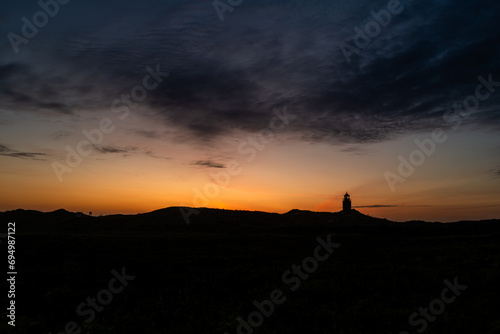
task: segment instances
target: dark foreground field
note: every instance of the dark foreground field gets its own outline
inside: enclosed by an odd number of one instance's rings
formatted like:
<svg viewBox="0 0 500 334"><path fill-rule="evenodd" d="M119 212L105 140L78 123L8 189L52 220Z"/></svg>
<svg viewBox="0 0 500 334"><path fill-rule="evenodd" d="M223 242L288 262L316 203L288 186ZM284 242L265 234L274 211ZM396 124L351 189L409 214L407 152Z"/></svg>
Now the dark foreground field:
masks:
<svg viewBox="0 0 500 334"><path fill-rule="evenodd" d="M10 221L16 221L16 262L18 274L16 284L16 326L14 332L3 316L0 332L33 333L66 333L170 333L174 334L243 333L401 333L500 333L500 221L465 222L446 224L416 222L396 223L367 217L355 212L351 215L294 211L283 215L241 211L205 210L191 217L191 225L184 222L178 208L171 208L135 216L81 217L62 211L43 213L17 210L0 214L4 227ZM338 244L331 255L320 245L318 237ZM123 269L129 277L120 284L112 270L121 275ZM309 271L286 272L305 263ZM315 255L321 255L323 261L312 261ZM6 254L5 239L2 239L2 253ZM95 311L88 303L96 298ZM264 306L260 312L254 301ZM455 285L455 294L448 285ZM280 304L265 301L273 299Z"/></svg>

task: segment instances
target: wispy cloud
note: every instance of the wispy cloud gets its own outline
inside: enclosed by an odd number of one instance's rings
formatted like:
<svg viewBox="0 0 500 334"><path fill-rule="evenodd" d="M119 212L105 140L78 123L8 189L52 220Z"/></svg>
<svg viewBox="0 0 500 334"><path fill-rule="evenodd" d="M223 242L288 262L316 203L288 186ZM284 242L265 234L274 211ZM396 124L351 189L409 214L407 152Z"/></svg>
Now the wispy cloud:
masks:
<svg viewBox="0 0 500 334"><path fill-rule="evenodd" d="M145 151L144 154L150 157L158 159L170 160L172 158L166 157L164 157L156 155L153 151L147 150L149 151Z"/></svg>
<svg viewBox="0 0 500 334"><path fill-rule="evenodd" d="M191 163L191 165L195 165L204 167L209 168L225 168L225 165L220 163L215 162L210 160L199 160Z"/></svg>
<svg viewBox="0 0 500 334"><path fill-rule="evenodd" d="M430 205L383 205L377 204L379 205L375 205L357 206L352 206L355 208L385 208L404 207L430 207Z"/></svg>
<svg viewBox="0 0 500 334"><path fill-rule="evenodd" d="M364 206L353 206L353 208L386 208L401 207L398 205L368 205Z"/></svg>
<svg viewBox="0 0 500 334"><path fill-rule="evenodd" d="M113 146L93 146L94 150L98 151L99 153L106 154L116 154L121 153L125 154L133 152L136 152L138 149L138 147L129 146L121 148Z"/></svg>
<svg viewBox="0 0 500 334"><path fill-rule="evenodd" d="M169 160L169 157L163 157L156 154L151 150L138 147L134 146L126 146L124 147L109 145L105 146L92 146L94 150L102 154L121 154L125 156L133 154L141 155L145 155L152 158Z"/></svg>
<svg viewBox="0 0 500 334"><path fill-rule="evenodd" d="M42 153L26 152L22 152L11 149L4 145L0 144L0 156L6 156L8 157L19 158L37 160L45 160L41 158L47 156L47 154Z"/></svg>
<svg viewBox="0 0 500 334"><path fill-rule="evenodd" d="M351 153L351 154L360 155L365 155L373 152L371 150L364 147L357 146L355 147L349 147L341 149L342 152Z"/></svg>
<svg viewBox="0 0 500 334"><path fill-rule="evenodd" d="M134 130L133 132L143 137L150 139L157 139L162 137L162 135L156 131L144 130L137 129L139 130Z"/></svg>
<svg viewBox="0 0 500 334"><path fill-rule="evenodd" d="M64 130L59 131L55 132L50 135L50 138L56 141L60 141L61 139L65 139L71 136L72 134L72 132Z"/></svg>

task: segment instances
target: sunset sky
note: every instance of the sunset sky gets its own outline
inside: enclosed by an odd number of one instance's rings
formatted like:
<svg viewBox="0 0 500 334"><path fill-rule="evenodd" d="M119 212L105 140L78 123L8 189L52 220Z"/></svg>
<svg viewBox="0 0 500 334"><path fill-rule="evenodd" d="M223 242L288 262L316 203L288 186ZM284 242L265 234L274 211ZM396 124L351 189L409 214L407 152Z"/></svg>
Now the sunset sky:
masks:
<svg viewBox="0 0 500 334"><path fill-rule="evenodd" d="M19 208L49 211L61 208L98 214L145 212L171 206L185 206L267 211L283 213L295 208L318 211L340 211L343 193L350 192L354 207L366 214L401 221L416 219L435 221L500 218L500 3L496 1L302 1L244 0L218 1L92 1L63 0L21 1L5 0L0 5L0 152L0 212Z"/></svg>

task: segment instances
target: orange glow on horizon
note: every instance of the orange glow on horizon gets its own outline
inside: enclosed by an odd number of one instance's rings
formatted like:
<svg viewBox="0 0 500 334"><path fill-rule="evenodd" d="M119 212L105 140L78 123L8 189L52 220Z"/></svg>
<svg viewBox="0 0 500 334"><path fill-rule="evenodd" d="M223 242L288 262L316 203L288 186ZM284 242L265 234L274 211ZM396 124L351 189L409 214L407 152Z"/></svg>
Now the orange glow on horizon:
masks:
<svg viewBox="0 0 500 334"><path fill-rule="evenodd" d="M322 144L314 145L295 142L267 148L252 162L247 162L239 155L232 157L241 164L241 173L230 178L226 184L219 185L222 181L215 181L214 176L226 172L225 168L204 168L190 164L202 154L197 151L182 151L179 159L159 159L137 156L100 159L93 156L65 176L64 182L58 182L51 168L50 161L14 159L0 156L0 162L3 172L0 177L3 190L0 194L0 210L27 209L50 211L62 208L71 211L92 212L96 214L137 214L173 206L203 207L284 213L296 209L324 212L339 212L342 208L342 196L347 191L351 194L352 207L363 213L376 217L399 221L417 220L446 221L490 219L500 217L500 191L491 180L489 175L475 170L475 165L471 164L462 172L450 165L448 156L424 165L403 183L397 186L396 192L391 192L383 176L384 171L397 169L397 161L394 157L395 144L391 144L389 151L380 150L380 154L366 157L333 150L331 146ZM372 162L368 169L366 161L369 157ZM455 168L455 173L448 173L451 167Z"/></svg>

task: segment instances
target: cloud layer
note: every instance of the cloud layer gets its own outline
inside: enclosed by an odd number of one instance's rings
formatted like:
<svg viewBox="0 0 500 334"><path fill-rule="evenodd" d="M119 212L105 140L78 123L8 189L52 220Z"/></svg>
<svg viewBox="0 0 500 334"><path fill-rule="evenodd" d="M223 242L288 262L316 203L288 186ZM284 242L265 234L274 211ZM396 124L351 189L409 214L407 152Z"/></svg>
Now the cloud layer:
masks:
<svg viewBox="0 0 500 334"><path fill-rule="evenodd" d="M46 156L47 155L43 153L29 152L23 152L15 150L12 149L4 145L0 144L0 156L5 156L15 158L19 158L37 160L45 160L42 158Z"/></svg>
<svg viewBox="0 0 500 334"><path fill-rule="evenodd" d="M371 11L379 12L387 7L387 1L363 1L352 4L345 1L245 1L232 12L225 12L225 21L221 23L210 1L188 3L177 1L151 2L72 3L61 9L55 18L15 55L7 39L0 46L3 55L0 59L0 102L3 109L39 114L51 117L88 116L110 107L112 101L142 82L146 67L158 64L170 74L158 88L150 92L137 111L145 117L156 119L166 127L177 127L193 140L215 139L236 130L255 132L267 126L273 108L285 105L299 118L285 131L300 140L327 142L374 142L417 131L431 130L444 125L443 114L453 104L474 93L478 76L492 73L495 80L500 82L500 4L496 1L467 1L401 2L404 9L358 54L353 54L351 63L347 62L339 46L343 42L353 44L354 30L372 20ZM493 94L467 122L481 127L498 130L500 94ZM6 18L0 26L5 36L10 31L21 33L21 15L31 16L39 7L23 7L12 0L2 3ZM158 138L158 132L140 128L138 134L148 138ZM103 149L101 153L120 153Z"/></svg>

